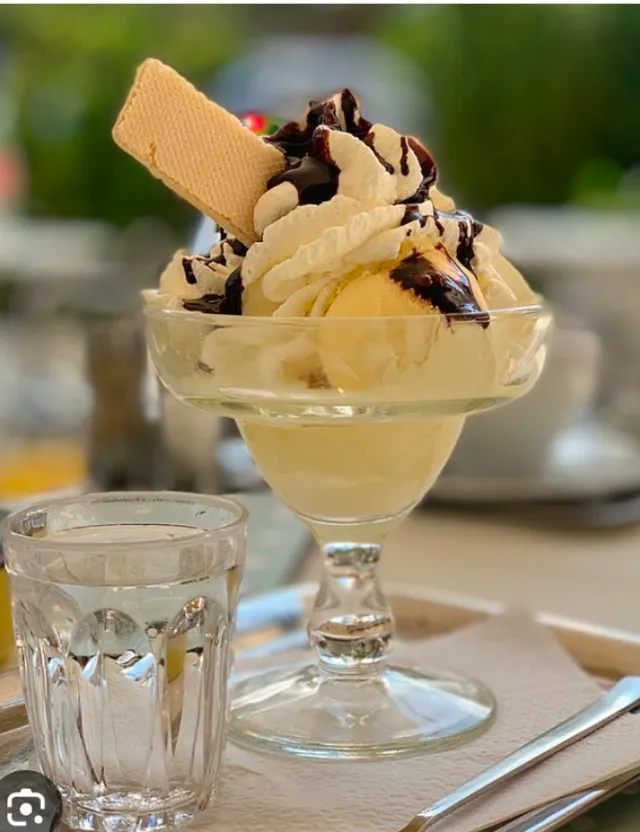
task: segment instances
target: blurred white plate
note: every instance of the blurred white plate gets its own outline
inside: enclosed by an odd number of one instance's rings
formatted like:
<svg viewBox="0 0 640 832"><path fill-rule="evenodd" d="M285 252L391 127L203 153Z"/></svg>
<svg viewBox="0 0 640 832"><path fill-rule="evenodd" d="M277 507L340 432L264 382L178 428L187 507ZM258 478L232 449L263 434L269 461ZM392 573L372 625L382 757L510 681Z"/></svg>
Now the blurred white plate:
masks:
<svg viewBox="0 0 640 832"><path fill-rule="evenodd" d="M573 427L560 433L551 444L543 471L536 477L471 476L443 473L429 495L441 501L476 503L568 500L573 501L592 500L627 491L640 490L640 445L630 437L604 425L588 424Z"/></svg>

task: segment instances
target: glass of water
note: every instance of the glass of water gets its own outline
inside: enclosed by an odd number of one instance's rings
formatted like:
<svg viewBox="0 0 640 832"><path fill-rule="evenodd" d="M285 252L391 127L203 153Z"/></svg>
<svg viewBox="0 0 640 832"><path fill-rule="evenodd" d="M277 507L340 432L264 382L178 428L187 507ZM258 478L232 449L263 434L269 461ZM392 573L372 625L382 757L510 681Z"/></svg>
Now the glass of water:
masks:
<svg viewBox="0 0 640 832"><path fill-rule="evenodd" d="M226 735L230 643L245 555L246 509L233 501L218 497L165 492L126 492L87 495L40 504L6 518L2 528L7 568L11 578L13 616L28 714L33 733L37 765L62 791L67 825L75 829L126 832L148 832L187 823L206 807L216 787Z"/></svg>

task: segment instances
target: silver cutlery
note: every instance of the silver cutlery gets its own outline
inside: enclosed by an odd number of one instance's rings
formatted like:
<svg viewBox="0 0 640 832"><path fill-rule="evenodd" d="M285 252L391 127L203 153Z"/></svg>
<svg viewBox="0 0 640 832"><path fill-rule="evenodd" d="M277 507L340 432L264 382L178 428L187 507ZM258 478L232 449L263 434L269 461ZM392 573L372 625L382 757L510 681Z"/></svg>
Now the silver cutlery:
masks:
<svg viewBox="0 0 640 832"><path fill-rule="evenodd" d="M640 771L637 767L624 773L608 779L591 788L564 797L533 810L510 821L494 830L494 832L551 832L577 816L582 814L610 797L615 795L638 780Z"/></svg>
<svg viewBox="0 0 640 832"><path fill-rule="evenodd" d="M418 814L398 832L423 832L458 809L546 759L592 733L640 704L640 677L625 677L589 706L531 741L488 768Z"/></svg>

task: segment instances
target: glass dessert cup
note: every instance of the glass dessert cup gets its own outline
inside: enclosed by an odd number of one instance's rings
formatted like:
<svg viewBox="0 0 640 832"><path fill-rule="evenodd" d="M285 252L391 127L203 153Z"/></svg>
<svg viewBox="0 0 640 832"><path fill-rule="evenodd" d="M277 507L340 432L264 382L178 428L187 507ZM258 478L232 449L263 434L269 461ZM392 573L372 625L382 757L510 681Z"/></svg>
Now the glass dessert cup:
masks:
<svg viewBox="0 0 640 832"><path fill-rule="evenodd" d="M551 316L542 305L492 312L490 324L480 314L361 318L268 318L208 315L156 307L152 299L146 310L150 351L163 383L182 401L235 419L265 480L311 529L324 556L324 574L309 622L309 643L316 656L286 662L237 682L233 690L231 737L237 742L284 753L323 758L366 759L435 751L469 740L489 724L496 709L492 694L482 683L453 673L398 666L389 658L394 629L393 616L375 574L384 539L422 499L443 468L469 414L503 404L529 391L542 371Z"/></svg>

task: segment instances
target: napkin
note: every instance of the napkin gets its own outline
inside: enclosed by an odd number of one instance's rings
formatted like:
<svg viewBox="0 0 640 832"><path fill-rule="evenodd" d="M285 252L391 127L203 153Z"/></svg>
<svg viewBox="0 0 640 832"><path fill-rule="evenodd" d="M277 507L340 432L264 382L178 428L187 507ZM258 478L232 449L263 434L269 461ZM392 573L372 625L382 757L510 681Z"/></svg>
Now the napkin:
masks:
<svg viewBox="0 0 640 832"><path fill-rule="evenodd" d="M224 773L213 805L193 824L193 832L394 832L418 812L491 764L595 700L602 692L598 684L581 670L554 640L550 633L527 616L514 611L444 636L398 647L392 658L417 666L448 667L465 672L489 685L498 701L497 720L484 735L454 749L397 760L373 762L328 762L255 753L232 745L228 746ZM640 718L628 714L493 793L440 823L437 832L475 832L500 823L540 805L593 784L610 775L633 767L640 762Z"/></svg>

